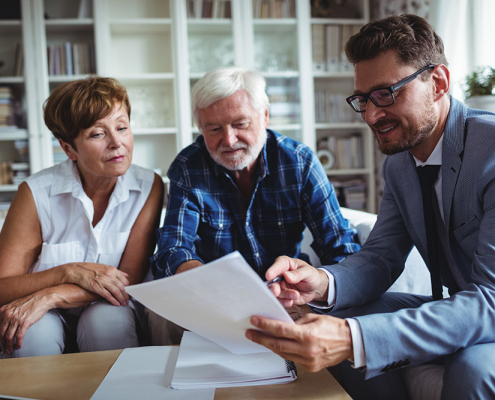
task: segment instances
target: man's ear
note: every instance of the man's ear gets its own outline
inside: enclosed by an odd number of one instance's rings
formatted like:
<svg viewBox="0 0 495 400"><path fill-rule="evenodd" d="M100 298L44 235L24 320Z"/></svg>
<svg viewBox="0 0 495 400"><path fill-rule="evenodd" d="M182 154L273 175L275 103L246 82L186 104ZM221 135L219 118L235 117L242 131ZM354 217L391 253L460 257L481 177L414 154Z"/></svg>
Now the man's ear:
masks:
<svg viewBox="0 0 495 400"><path fill-rule="evenodd" d="M432 73L432 78L434 86L434 100L437 101L441 99L444 95L448 94L449 89L450 85L450 73L447 67L442 64L438 64L435 68Z"/></svg>
<svg viewBox="0 0 495 400"><path fill-rule="evenodd" d="M265 111L264 119L265 129L268 129L269 123L269 107L267 107L267 109Z"/></svg>
<svg viewBox="0 0 495 400"><path fill-rule="evenodd" d="M60 145L70 160L75 161L77 160L77 153L70 144L66 142L61 139L59 139L59 141Z"/></svg>

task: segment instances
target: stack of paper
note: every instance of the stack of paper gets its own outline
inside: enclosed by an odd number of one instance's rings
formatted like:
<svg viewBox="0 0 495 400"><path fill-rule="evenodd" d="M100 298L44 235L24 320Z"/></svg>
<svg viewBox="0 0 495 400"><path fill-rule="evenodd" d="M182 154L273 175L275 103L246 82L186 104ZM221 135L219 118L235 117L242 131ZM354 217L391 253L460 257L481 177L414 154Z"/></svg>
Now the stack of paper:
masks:
<svg viewBox="0 0 495 400"><path fill-rule="evenodd" d="M179 354L171 384L173 389L198 389L277 384L292 382L297 378L294 364L271 352L267 352L247 354L234 354L211 341L191 332L185 332L180 347Z"/></svg>
<svg viewBox="0 0 495 400"><path fill-rule="evenodd" d="M249 322L252 315L259 315L293 324L293 321L287 312L261 279L246 262L238 251L205 265L167 278L126 287L126 291L137 300L157 314L222 346L234 353L239 354L263 352L269 352L270 350L247 339L245 333L247 329L255 329Z"/></svg>

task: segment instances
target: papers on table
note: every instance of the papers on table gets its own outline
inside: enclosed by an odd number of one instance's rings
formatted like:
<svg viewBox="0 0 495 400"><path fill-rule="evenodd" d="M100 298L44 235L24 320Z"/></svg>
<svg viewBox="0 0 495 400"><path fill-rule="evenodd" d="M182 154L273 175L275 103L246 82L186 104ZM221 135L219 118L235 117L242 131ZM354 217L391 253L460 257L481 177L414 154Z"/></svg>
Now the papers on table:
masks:
<svg viewBox="0 0 495 400"><path fill-rule="evenodd" d="M234 354L213 342L194 333L186 331L182 339L176 365L171 384L173 389L188 389L213 388L278 384L291 382L295 380L297 375L294 364L271 352L244 354Z"/></svg>
<svg viewBox="0 0 495 400"><path fill-rule="evenodd" d="M292 319L276 298L238 252L234 252L206 265L163 279L126 287L126 291L134 298L159 315L216 343L235 353L241 354L271 351L245 338L245 330L254 328L249 321L251 315L259 315L291 323Z"/></svg>
<svg viewBox="0 0 495 400"><path fill-rule="evenodd" d="M213 400L215 389L199 389L192 392L174 390L169 387L174 370L179 348L170 346L162 347L145 347L124 349L90 400L117 400L132 399L161 400L165 399L178 400Z"/></svg>

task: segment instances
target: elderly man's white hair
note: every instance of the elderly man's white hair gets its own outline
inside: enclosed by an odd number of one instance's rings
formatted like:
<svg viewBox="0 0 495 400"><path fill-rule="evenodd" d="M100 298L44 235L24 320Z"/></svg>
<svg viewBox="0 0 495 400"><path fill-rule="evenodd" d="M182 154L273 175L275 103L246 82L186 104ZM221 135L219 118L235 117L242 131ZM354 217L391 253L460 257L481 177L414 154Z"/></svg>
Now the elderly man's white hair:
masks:
<svg viewBox="0 0 495 400"><path fill-rule="evenodd" d="M220 100L228 97L240 90L246 90L250 98L253 107L262 117L269 105L269 101L265 91L266 85L265 79L259 73L252 71L248 71L239 67L223 67L211 70L204 75L194 86L192 92L192 102L193 116L196 124L199 128L198 113L199 109L203 109Z"/></svg>

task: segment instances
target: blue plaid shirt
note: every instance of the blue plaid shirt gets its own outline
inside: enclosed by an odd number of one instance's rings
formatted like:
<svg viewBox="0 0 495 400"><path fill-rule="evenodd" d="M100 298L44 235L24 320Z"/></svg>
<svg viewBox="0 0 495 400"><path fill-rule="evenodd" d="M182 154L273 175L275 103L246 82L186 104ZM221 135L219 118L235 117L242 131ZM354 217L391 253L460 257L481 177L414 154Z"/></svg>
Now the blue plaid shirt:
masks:
<svg viewBox="0 0 495 400"><path fill-rule="evenodd" d="M213 161L208 152L202 136L178 155L169 169L170 189L167 210L163 227L158 230L158 250L151 260L156 279L174 275L178 267L186 261L195 260L206 263L238 250L255 271L262 277L278 256L285 255L296 258L308 259L300 250L305 224L309 227L314 237L313 248L324 265L334 264L360 249L355 232L341 214L335 192L315 154L306 146L268 129L266 143L258 163L253 193L249 205L245 205L241 194L227 170Z"/></svg>

